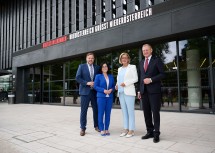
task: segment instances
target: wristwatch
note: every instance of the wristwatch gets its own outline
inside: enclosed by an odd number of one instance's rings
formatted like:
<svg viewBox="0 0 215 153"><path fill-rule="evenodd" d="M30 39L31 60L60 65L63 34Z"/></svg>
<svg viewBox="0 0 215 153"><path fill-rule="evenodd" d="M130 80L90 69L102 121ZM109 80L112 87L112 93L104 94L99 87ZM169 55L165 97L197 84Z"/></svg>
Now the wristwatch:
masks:
<svg viewBox="0 0 215 153"><path fill-rule="evenodd" d="M152 79L150 77L149 80L150 78L150 83L152 83Z"/></svg>

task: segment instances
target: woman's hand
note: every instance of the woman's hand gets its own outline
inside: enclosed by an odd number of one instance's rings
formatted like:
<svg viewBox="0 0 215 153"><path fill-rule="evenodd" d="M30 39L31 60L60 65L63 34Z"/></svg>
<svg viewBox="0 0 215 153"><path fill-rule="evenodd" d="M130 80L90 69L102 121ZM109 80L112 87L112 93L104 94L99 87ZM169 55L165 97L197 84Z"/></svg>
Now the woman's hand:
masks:
<svg viewBox="0 0 215 153"><path fill-rule="evenodd" d="M109 94L109 90L104 90L105 95L106 94Z"/></svg>
<svg viewBox="0 0 215 153"><path fill-rule="evenodd" d="M113 89L109 89L108 91L109 93L107 94L111 94L112 90Z"/></svg>
<svg viewBox="0 0 215 153"><path fill-rule="evenodd" d="M115 90L118 90L118 85L116 85L115 88Z"/></svg>
<svg viewBox="0 0 215 153"><path fill-rule="evenodd" d="M120 86L125 87L125 83L121 83Z"/></svg>

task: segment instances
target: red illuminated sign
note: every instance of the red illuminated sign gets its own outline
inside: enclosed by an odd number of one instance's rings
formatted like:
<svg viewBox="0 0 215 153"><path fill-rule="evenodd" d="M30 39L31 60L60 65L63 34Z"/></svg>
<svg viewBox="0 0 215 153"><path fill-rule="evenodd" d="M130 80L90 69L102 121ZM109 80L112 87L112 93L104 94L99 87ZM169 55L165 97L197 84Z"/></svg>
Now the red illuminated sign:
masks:
<svg viewBox="0 0 215 153"><path fill-rule="evenodd" d="M67 36L64 36L53 40L47 41L49 42L44 42L42 45L43 48L49 47L57 44L62 43L66 41L67 41L68 37L67 39Z"/></svg>

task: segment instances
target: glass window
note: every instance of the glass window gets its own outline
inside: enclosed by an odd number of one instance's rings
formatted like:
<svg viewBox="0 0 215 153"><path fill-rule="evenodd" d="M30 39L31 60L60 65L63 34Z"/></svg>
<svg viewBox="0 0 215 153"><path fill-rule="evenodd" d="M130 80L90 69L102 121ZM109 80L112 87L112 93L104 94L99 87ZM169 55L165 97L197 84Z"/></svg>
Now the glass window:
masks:
<svg viewBox="0 0 215 153"><path fill-rule="evenodd" d="M96 61L97 65L101 66L99 65L103 62L107 62L109 64L110 68L109 73L113 74L112 73L112 61L111 63L112 59L112 53L108 53L104 54L100 55L101 54L96 55Z"/></svg>
<svg viewBox="0 0 215 153"><path fill-rule="evenodd" d="M212 66L212 76L210 80L209 79L209 83L212 87L213 91L210 93L209 94L209 98L210 96L209 101L209 108L213 108L213 112L215 111L214 107L215 109L215 36L213 36L209 38L210 40L210 44L208 45L211 45L212 61L211 59L212 63L211 62Z"/></svg>
<svg viewBox="0 0 215 153"><path fill-rule="evenodd" d="M41 95L40 90L41 92L41 86L40 82L41 78L40 79L41 75L41 71L40 67L32 67L30 68L25 70L26 74L28 74L28 80L27 85L28 83L27 90L28 90L27 95L28 99L27 103L40 103L41 101Z"/></svg>
<svg viewBox="0 0 215 153"><path fill-rule="evenodd" d="M176 42L176 41L161 43L152 46L153 48L153 56L157 56L163 61L166 78L162 80L162 110L178 110L182 107L182 111L189 111L210 112L213 105L215 88L215 39L212 38L211 43L208 43L208 37L198 37L200 38L187 39ZM25 70L26 76L28 76L27 85L28 103L42 102L46 103L64 105L80 105L79 86L75 79L78 67L81 63L85 63L85 56L61 63L49 65L44 65L42 71L40 67L32 67ZM139 61L142 57L142 47L123 50L114 50L106 53L101 51L96 54L95 64L99 65L104 61L109 63L111 68L110 73L114 75L116 81L117 72L121 64L119 64L119 57L122 52L127 52L130 56L131 59L130 64L139 65ZM117 97L117 92L115 92L114 101L114 107L119 107L119 100ZM140 109L140 104L137 98L135 108ZM209 44L211 47L211 56L209 53ZM0 89L2 86L2 80L0 77ZM179 47L178 50L179 52L177 56L177 42ZM179 61L179 65L177 65L177 60ZM212 65L212 69L210 66L210 61ZM180 83L178 86L178 80ZM179 91L181 95L178 95ZM43 89L41 86L42 83Z"/></svg>
<svg viewBox="0 0 215 153"><path fill-rule="evenodd" d="M8 92L12 91L12 75L3 75L5 76L0 76L0 102L8 99Z"/></svg>
<svg viewBox="0 0 215 153"><path fill-rule="evenodd" d="M209 75L210 71L209 70L209 62L208 45L208 41L207 37L198 37L200 38L195 38L191 39L183 40L179 42L179 46L180 66L180 72L181 100L182 110L192 111L193 110L198 111L202 109L203 109L207 110L210 106L210 96Z"/></svg>
<svg viewBox="0 0 215 153"><path fill-rule="evenodd" d="M63 63L57 63L59 64L49 65L44 66L43 71L43 89L44 87L43 96L43 102L55 103L59 104L63 104Z"/></svg>
<svg viewBox="0 0 215 153"><path fill-rule="evenodd" d="M177 53L176 48L176 42L174 41L172 42L170 42L158 44L154 46L153 47L153 52L154 56L160 57L162 60L164 64L164 69L166 74L166 78L162 80L162 89L161 87L162 93L162 110L178 110L179 105L178 104L178 96L177 92L178 87L177 80L177 70L178 68L176 64Z"/></svg>
<svg viewBox="0 0 215 153"><path fill-rule="evenodd" d="M40 103L41 101L41 92L40 94L41 90L41 82L40 84L41 76L41 68L39 67L35 67L34 80L34 94L35 98L34 96L34 102Z"/></svg>
<svg viewBox="0 0 215 153"><path fill-rule="evenodd" d="M77 70L79 66L82 62L82 60L80 59L76 59L74 60L73 60L66 62L65 67L65 79L66 77L64 88L65 86L65 105L69 105L78 104L78 105L80 104L79 91L79 85L76 81L75 77L76 77Z"/></svg>

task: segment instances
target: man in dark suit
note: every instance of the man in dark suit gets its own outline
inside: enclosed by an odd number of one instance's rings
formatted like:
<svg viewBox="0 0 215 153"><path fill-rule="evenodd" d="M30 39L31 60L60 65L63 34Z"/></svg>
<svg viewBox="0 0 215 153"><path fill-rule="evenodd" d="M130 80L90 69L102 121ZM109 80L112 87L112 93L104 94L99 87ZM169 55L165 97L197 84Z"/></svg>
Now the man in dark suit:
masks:
<svg viewBox="0 0 215 153"><path fill-rule="evenodd" d="M89 106L89 102L91 102L91 104L93 111L94 127L96 131L100 132L98 128L98 110L96 98L96 92L93 88L94 84L94 79L97 73L98 75L99 71L99 66L93 64L94 62L94 54L92 53L88 53L86 56L86 62L88 62L84 64L80 64L76 74L76 81L80 84L79 87L79 92L81 100L81 105L80 124L80 129L81 127L80 135L84 137L87 123L87 111Z"/></svg>
<svg viewBox="0 0 215 153"><path fill-rule="evenodd" d="M152 47L148 44L144 44L142 48L143 56L146 58L139 62L139 77L138 98L142 99L143 109L147 131L147 134L144 136L142 136L142 139L154 138L153 141L155 143L159 142L160 128L160 117L161 97L161 78L162 80L165 76L164 71L164 66L162 62L159 58L152 56ZM151 121L153 117L154 121Z"/></svg>

